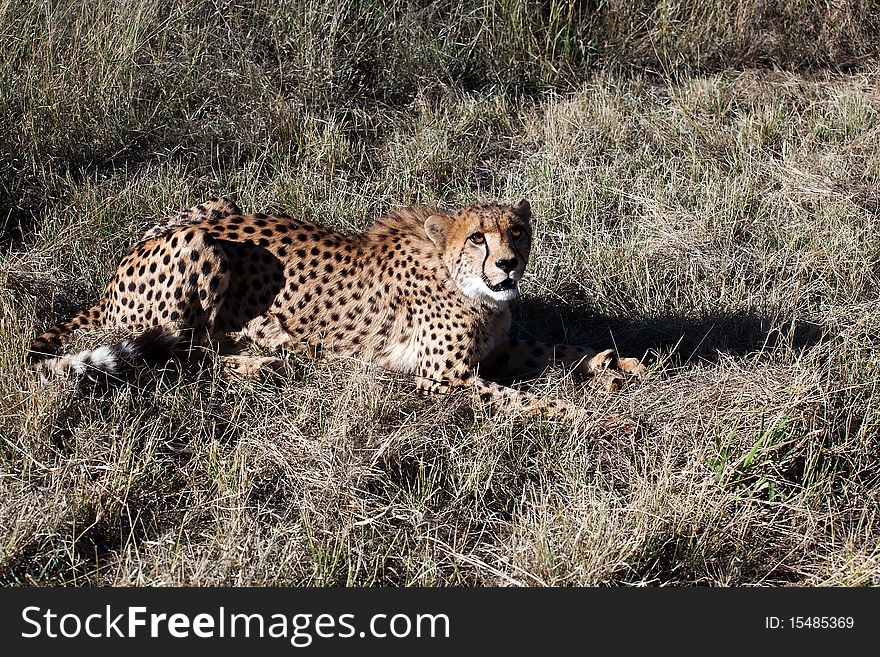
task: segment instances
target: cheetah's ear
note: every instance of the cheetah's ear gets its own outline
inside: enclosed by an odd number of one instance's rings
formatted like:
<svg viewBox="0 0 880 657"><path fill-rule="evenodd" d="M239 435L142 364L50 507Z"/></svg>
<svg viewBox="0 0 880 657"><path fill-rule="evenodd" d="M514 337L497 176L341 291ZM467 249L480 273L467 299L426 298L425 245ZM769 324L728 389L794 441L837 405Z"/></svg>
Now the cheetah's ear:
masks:
<svg viewBox="0 0 880 657"><path fill-rule="evenodd" d="M531 207L529 201L523 198L511 207L513 213L520 217L524 221L529 221L532 215Z"/></svg>
<svg viewBox="0 0 880 657"><path fill-rule="evenodd" d="M433 214L426 219L424 226L426 234L439 249L443 251L447 239L450 226L450 217L439 214Z"/></svg>

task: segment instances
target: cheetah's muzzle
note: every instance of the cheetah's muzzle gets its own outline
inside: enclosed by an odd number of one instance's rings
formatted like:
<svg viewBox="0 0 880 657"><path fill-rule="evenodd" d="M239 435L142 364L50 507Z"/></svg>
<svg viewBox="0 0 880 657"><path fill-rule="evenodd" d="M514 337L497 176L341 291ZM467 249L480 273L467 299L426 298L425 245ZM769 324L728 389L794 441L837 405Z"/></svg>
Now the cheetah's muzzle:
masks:
<svg viewBox="0 0 880 657"><path fill-rule="evenodd" d="M498 292L516 289L517 287L517 281L509 277L496 284L491 284L486 276L483 276L483 281L488 288L494 292Z"/></svg>

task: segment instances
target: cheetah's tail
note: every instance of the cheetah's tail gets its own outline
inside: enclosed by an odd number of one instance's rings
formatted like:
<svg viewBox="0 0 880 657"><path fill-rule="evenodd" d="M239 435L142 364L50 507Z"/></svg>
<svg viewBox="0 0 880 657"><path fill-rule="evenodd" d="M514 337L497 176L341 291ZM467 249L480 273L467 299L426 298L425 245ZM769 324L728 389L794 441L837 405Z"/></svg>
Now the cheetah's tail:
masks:
<svg viewBox="0 0 880 657"><path fill-rule="evenodd" d="M157 363L169 360L180 338L176 331L162 327L155 327L135 337L110 345L102 346L92 350L85 350L78 353L59 355L35 354L33 347L29 355L30 365L44 375L85 375L93 379L100 375L110 375L123 373L146 363Z"/></svg>

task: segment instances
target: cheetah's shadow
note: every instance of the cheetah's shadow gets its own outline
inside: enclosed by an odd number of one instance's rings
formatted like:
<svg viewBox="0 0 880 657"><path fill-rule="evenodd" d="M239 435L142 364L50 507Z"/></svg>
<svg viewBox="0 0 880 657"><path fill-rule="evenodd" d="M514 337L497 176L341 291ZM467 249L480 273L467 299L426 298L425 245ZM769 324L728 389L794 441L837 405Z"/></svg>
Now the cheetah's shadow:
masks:
<svg viewBox="0 0 880 657"><path fill-rule="evenodd" d="M770 349L783 348L796 352L821 342L826 334L826 327L821 324L785 317L746 311L713 313L702 316L673 312L649 316L615 316L591 311L591 301L583 295L565 293L566 301L549 301L525 297L512 304L513 324L512 334L519 338L588 346L599 350L614 347L620 355L642 358L649 364L661 356L680 366L699 361L717 361L722 355L743 356Z"/></svg>

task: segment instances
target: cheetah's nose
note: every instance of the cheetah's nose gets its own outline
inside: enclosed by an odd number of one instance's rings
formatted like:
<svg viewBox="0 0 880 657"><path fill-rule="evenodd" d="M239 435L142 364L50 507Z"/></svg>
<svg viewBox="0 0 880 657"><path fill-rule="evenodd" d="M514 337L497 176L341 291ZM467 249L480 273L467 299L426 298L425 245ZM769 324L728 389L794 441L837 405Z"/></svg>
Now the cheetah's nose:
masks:
<svg viewBox="0 0 880 657"><path fill-rule="evenodd" d="M518 264L518 259L515 257L507 259L500 259L496 261L496 266L500 269L506 273L510 273Z"/></svg>

